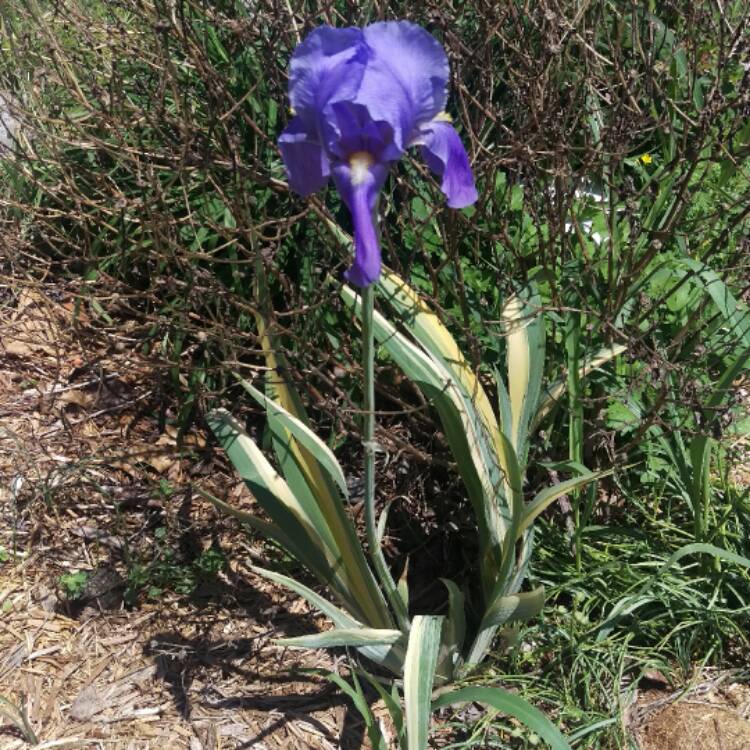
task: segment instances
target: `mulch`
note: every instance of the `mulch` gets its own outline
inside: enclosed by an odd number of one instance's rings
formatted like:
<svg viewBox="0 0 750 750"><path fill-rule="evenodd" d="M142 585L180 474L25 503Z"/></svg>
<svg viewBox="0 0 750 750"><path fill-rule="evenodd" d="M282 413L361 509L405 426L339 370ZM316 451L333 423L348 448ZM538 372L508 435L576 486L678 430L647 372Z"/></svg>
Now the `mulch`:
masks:
<svg viewBox="0 0 750 750"><path fill-rule="evenodd" d="M7 750L29 746L19 726L18 709L24 710L40 747L128 748L338 748L341 733L359 736L362 726L329 682L302 669L336 670L338 660L326 653L285 649L273 643L275 638L312 632L327 626L303 601L255 576L247 565L272 553L204 502L192 497L188 488L196 481L218 496L249 507L253 502L240 483L205 449L207 437L196 430L178 440L176 432L158 425L160 374L139 351L136 336L109 328L63 284L14 277L0 280L0 668L0 707L12 718L0 719L0 747ZM110 610L96 597L82 607L71 601L60 579L65 574L111 568L122 582L132 578L133 560L152 559L157 544L167 544L180 559L193 559L208 548L232 551L225 568L187 593L145 586L128 609L121 597Z"/></svg>

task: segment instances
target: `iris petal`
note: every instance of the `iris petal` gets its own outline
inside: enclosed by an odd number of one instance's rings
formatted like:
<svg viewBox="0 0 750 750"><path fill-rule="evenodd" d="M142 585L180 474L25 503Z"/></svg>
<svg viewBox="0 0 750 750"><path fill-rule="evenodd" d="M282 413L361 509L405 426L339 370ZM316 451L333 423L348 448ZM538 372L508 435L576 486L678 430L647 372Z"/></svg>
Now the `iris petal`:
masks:
<svg viewBox="0 0 750 750"><path fill-rule="evenodd" d="M475 202L478 196L467 154L459 136L451 124L444 121L434 121L423 127L418 141L422 146L422 155L431 170L441 177L441 190L446 195L448 205L453 208L463 208Z"/></svg>
<svg viewBox="0 0 750 750"><path fill-rule="evenodd" d="M381 267L381 254L375 217L378 194L384 183L388 173L387 165L375 163L369 167L365 176L357 175L354 181L351 167L347 164L338 164L333 169L333 177L339 191L351 214L354 230L355 257L353 263L344 275L349 282L360 287L369 286L379 278Z"/></svg>
<svg viewBox="0 0 750 750"><path fill-rule="evenodd" d="M449 74L448 61L440 43L422 27L406 21L376 23L364 28L364 38L371 52L356 97L357 102L366 106L373 120L383 120L393 125L396 144L403 149L410 139L418 123L431 120L445 107Z"/></svg>
<svg viewBox="0 0 750 750"><path fill-rule="evenodd" d="M322 189L328 181L330 174L330 167L329 160L321 145L317 141L315 134L311 134L303 121L301 117L294 117L279 138L279 145L287 172L290 186L295 192L304 197Z"/></svg>
<svg viewBox="0 0 750 750"><path fill-rule="evenodd" d="M399 160L403 152L393 143L393 127L385 121L373 121L367 108L362 105L348 102L337 102L330 105L327 119L326 140L328 150L343 160L350 154L359 151L369 152L379 162Z"/></svg>
<svg viewBox="0 0 750 750"><path fill-rule="evenodd" d="M368 54L364 44L362 30L355 28L335 28L328 26L322 26L313 30L295 50L290 64L289 97L293 109L311 128L323 115L323 111L327 104L334 101L353 100L359 88Z"/></svg>

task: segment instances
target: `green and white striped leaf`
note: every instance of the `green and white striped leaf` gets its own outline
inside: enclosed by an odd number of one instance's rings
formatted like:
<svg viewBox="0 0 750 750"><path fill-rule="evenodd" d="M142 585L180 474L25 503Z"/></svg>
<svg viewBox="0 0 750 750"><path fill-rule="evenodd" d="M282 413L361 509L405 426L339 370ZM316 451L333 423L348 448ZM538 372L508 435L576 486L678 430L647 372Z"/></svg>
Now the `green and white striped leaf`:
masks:
<svg viewBox="0 0 750 750"><path fill-rule="evenodd" d="M489 441L483 422L464 397L452 374L442 363L400 332L377 311L374 316L374 332L377 339L408 377L412 379L434 405L440 417L448 441L454 454L477 519L482 559L482 573L485 586L490 588L494 583L502 541L509 523L510 510L503 502L503 476L497 464L497 453ZM353 290L345 286L341 293L345 302L359 314L361 310L358 297Z"/></svg>
<svg viewBox="0 0 750 750"><path fill-rule="evenodd" d="M407 750L424 750L427 746L432 708L431 697L441 640L441 632L444 616L419 615L414 617L409 635L405 661L403 682L407 741Z"/></svg>
<svg viewBox="0 0 750 750"><path fill-rule="evenodd" d="M511 573L515 558L515 543L517 539L524 512L523 485L523 476L517 455L510 441L502 431L499 435L500 462L505 476L506 495L509 508L509 521L504 540L501 561L491 599L507 593L508 578Z"/></svg>
<svg viewBox="0 0 750 750"><path fill-rule="evenodd" d="M403 279L389 269L384 268L377 285L390 305L401 315L405 326L414 337L425 349L440 360L450 371L482 419L489 434L494 434L499 427L486 392L466 360L453 337L438 317L429 307L422 297Z"/></svg>
<svg viewBox="0 0 750 750"><path fill-rule="evenodd" d="M268 569L257 566L250 566L253 572L271 581L287 588L305 599L314 609L318 610L328 617L337 627L344 629L356 629L364 626L348 613L338 607L303 584L292 578Z"/></svg>
<svg viewBox="0 0 750 750"><path fill-rule="evenodd" d="M343 505L334 481L315 456L301 441L294 437L290 429L281 419L278 410L267 409L268 422L273 436L273 446L285 477L298 501L305 506L311 519L315 524L320 539L336 562L333 568L342 584L341 591L355 615L362 617L369 626L383 628L392 627L392 618L384 597L368 564L356 533ZM290 369L280 347L269 331L267 319L273 314L262 264L256 266L256 281L259 300L259 310L255 315L260 340L267 366L266 386L270 401L299 422L309 428L309 423L301 398L285 374Z"/></svg>
<svg viewBox="0 0 750 750"><path fill-rule="evenodd" d="M329 546L324 543L319 532L323 520L317 516L314 524L306 508L301 505L284 480L270 464L253 440L248 436L240 424L226 410L218 409L207 415L207 421L239 475L255 498L286 537L293 552L324 582L329 583L342 598L347 599L347 586L334 572L340 566ZM240 513L231 513L252 525L254 520ZM220 501L214 505L225 510L227 506Z"/></svg>
<svg viewBox="0 0 750 750"><path fill-rule="evenodd" d="M494 586L489 594L485 594L485 601L493 602L510 593L509 586L516 577L513 572L516 561L516 541L519 535L519 528L523 517L524 507L521 470L512 445L505 433L501 431L499 443L501 451L501 462L505 471L507 492L511 511L510 523L504 541L500 565L495 574ZM498 628L497 625L483 622L471 646L462 672L469 672L480 663L490 648Z"/></svg>
<svg viewBox="0 0 750 750"><path fill-rule="evenodd" d="M356 672L352 673L353 686L337 673L318 669L299 670L304 673L314 674L331 682L350 698L353 704L364 720L368 735L373 750L388 750L388 744L382 732L380 723L374 714L363 691ZM367 679L372 682L371 677L365 672Z"/></svg>
<svg viewBox="0 0 750 750"><path fill-rule="evenodd" d="M287 540L284 545L324 583L331 586L338 598L356 617L364 620L368 626L390 627L392 622L387 606L367 564L355 532L341 504L341 500L318 483L321 494L317 496L312 493L293 493L286 482L267 460L260 449L246 433L237 420L224 410L220 409L209 414L207 420L238 473L258 501ZM314 459L301 457L309 465Z"/></svg>
<svg viewBox="0 0 750 750"><path fill-rule="evenodd" d="M448 591L449 600L448 615L443 626L441 648L438 659L437 676L444 682L452 681L461 665L460 660L465 640L466 626L465 598L463 593L451 579L440 578Z"/></svg>
<svg viewBox="0 0 750 750"><path fill-rule="evenodd" d="M545 715L519 696L498 688L474 687L468 687L445 693L438 697L433 704L433 709L445 708L457 704L475 702L491 707L518 720L545 741L552 750L571 750L570 746L561 733L550 721Z"/></svg>
<svg viewBox="0 0 750 750"><path fill-rule="evenodd" d="M510 621L525 621L537 615L542 611L545 599L544 588L541 586L529 592L521 592L501 597L491 604L484 615L481 627L501 626Z"/></svg>
<svg viewBox="0 0 750 750"><path fill-rule="evenodd" d="M292 578L273 571L255 566L250 566L254 572L296 593L306 600L311 606L326 615L338 629L351 630L362 629L363 625L346 612L316 593L308 587ZM403 666L404 650L397 644L384 646L380 645L366 645L358 648L364 656L395 674L400 674Z"/></svg>
<svg viewBox="0 0 750 750"><path fill-rule="evenodd" d="M511 417L510 431L504 425L504 431L511 436L511 442L521 462L525 462L527 451L527 438L532 418L536 411L539 399L544 365L545 338L544 323L540 313L540 301L537 294L531 294L528 299L515 295L508 300L504 308L502 317L506 328L507 364L507 390L510 403Z"/></svg>
<svg viewBox="0 0 750 750"><path fill-rule="evenodd" d="M504 451L499 444L500 427L484 388L464 357L452 335L417 292L394 272L385 268L377 285L388 301L401 315L406 328L431 356L446 368L463 400L465 410L475 420L478 443L492 483L495 488L495 497L485 497L485 503L498 503L502 520L497 523L497 533L501 533L509 521L510 512L506 510L504 499L503 477L496 472ZM534 318L530 340L537 344L542 341L541 359L543 360L543 324ZM534 381L532 399L538 398L542 364L538 362L539 351L534 350L534 376L539 375L539 382Z"/></svg>
<svg viewBox="0 0 750 750"><path fill-rule="evenodd" d="M342 629L337 628L332 630L321 633L275 640L274 642L283 646L310 649L337 647L352 647L392 645L405 638L400 630L361 628Z"/></svg>
<svg viewBox="0 0 750 750"><path fill-rule="evenodd" d="M235 374L243 388L262 406L277 416L280 421L299 442L329 474L345 497L349 495L345 477L339 463L330 448L301 420L290 413L285 408L268 397L239 375Z"/></svg>

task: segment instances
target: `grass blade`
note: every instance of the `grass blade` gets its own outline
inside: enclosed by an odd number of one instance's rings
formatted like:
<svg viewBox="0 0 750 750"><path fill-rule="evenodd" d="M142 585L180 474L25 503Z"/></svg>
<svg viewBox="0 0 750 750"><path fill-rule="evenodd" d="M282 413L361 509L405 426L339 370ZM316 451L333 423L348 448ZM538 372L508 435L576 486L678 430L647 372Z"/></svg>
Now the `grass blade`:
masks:
<svg viewBox="0 0 750 750"><path fill-rule="evenodd" d="M563 397L568 387L568 380L567 375L547 387L532 422L531 431L535 431L546 417ZM591 372L626 351L626 347L622 345L615 345L601 349L594 356L586 357L578 372L579 381Z"/></svg>
<svg viewBox="0 0 750 750"><path fill-rule="evenodd" d="M433 703L433 709L445 708L459 703L478 702L493 708L517 719L549 744L551 750L571 750L570 746L561 733L544 714L519 696L498 688L466 687L439 696Z"/></svg>
<svg viewBox="0 0 750 750"><path fill-rule="evenodd" d="M616 603L605 620L597 628L596 642L599 642L607 637L622 618L635 611L642 606L654 600L655 596L648 592L653 583L677 562L684 557L695 554L707 554L719 559L745 567L750 569L750 559L714 545L703 543L692 543L682 547L675 551L659 570L650 577L641 587L637 593L625 597Z"/></svg>

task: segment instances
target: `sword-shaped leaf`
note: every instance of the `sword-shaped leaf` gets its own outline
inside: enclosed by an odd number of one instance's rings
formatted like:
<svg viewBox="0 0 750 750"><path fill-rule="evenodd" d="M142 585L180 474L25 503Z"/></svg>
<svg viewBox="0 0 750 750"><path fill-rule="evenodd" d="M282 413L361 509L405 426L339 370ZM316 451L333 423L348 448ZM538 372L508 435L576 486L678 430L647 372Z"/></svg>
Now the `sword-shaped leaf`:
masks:
<svg viewBox="0 0 750 750"><path fill-rule="evenodd" d="M392 645L403 639L404 635L401 631L388 629L356 628L342 629L337 628L323 633L274 640L277 644L288 647L312 649L335 647L354 647Z"/></svg>
<svg viewBox="0 0 750 750"><path fill-rule="evenodd" d="M515 580L514 569L516 562L516 542L524 511L522 483L523 476L513 446L503 431L499 433L500 458L505 474L505 482L510 512L510 520L504 540L500 564L495 573L494 585L490 593L485 593L486 602L491 603L511 593L509 586ZM491 623L482 623L469 651L463 671L469 671L481 662L488 651L496 634L498 626Z"/></svg>
<svg viewBox="0 0 750 750"><path fill-rule="evenodd" d="M429 616L419 615L414 617L409 635L404 668L404 695L407 739L407 750L424 750L427 746L431 713L431 697L441 639L441 631L444 618L440 616Z"/></svg>
<svg viewBox="0 0 750 750"><path fill-rule="evenodd" d="M374 331L376 338L401 368L417 385L432 402L437 410L463 479L477 519L482 557L482 574L485 587L491 589L499 562L499 553L508 523L509 509L502 504L503 478L498 466L496 452L489 443L484 425L476 412L467 402L450 371L438 360L397 330L385 317L376 312L374 316ZM349 287L342 287L343 300L359 314L361 309L357 295Z"/></svg>
<svg viewBox="0 0 750 750"><path fill-rule="evenodd" d="M243 388L262 406L275 415L284 426L299 443L303 447L307 450L335 482L345 497L348 495L346 480L340 465L332 451L315 433L306 423L286 410L282 405L269 398L247 381L236 375Z"/></svg>
<svg viewBox="0 0 750 750"><path fill-rule="evenodd" d="M219 409L208 415L207 420L238 473L268 515L287 540L285 546L323 582L331 586L339 599L357 617L366 621L368 625L387 626L391 624L388 611L374 581L368 589L366 575L371 574L363 560L347 567L351 559L342 553L327 526L326 519L316 504L303 496L304 506L238 422L227 411Z"/></svg>
<svg viewBox="0 0 750 750"><path fill-rule="evenodd" d="M269 296L262 267L258 266L256 273L261 312L256 313L256 322L268 370L266 382L270 401L282 410L267 408L268 423L273 435L273 445L287 481L292 485L299 500L307 503L311 517L316 523L321 538L338 556L338 575L345 583L355 604L357 614L362 616L371 627L386 628L393 624L385 599L366 560L360 543L329 472L323 469L314 451L293 434L288 421L282 419L281 414L285 413L309 429L309 423L301 398L285 374L290 370L281 349L268 329L267 318L271 314ZM343 481L345 496L347 484Z"/></svg>
<svg viewBox="0 0 750 750"><path fill-rule="evenodd" d="M499 428L487 394L460 350L454 338L439 318L419 295L407 282L392 271L384 268L377 284L388 302L401 314L404 323L408 330L423 347L448 367L482 418L489 433L493 435Z"/></svg>
<svg viewBox="0 0 750 750"><path fill-rule="evenodd" d="M540 314L540 302L537 294L533 294L528 300L514 294L508 301L503 311L503 318L507 331L506 337L507 353L507 390L510 402L511 420L510 436L512 444L521 462L525 462L527 451L527 438L532 418L538 403L543 371L545 342L544 322Z"/></svg>
<svg viewBox="0 0 750 750"><path fill-rule="evenodd" d="M339 563L320 540L318 524L312 522L307 509L301 505L284 480L266 459L262 452L237 421L226 410L218 409L210 413L206 419L237 472L260 505L268 514L274 523L291 542L295 551L303 551L304 559L314 573L325 582L331 583L343 595L347 589L343 586L337 588L333 573ZM215 498L214 505L253 525L253 520L236 509L231 509L223 502Z"/></svg>
<svg viewBox="0 0 750 750"><path fill-rule="evenodd" d="M541 586L529 592L521 592L500 597L488 608L483 618L481 627L499 626L511 621L524 621L540 613L544 605L544 588Z"/></svg>
<svg viewBox="0 0 750 750"><path fill-rule="evenodd" d="M537 493L533 499L526 507L517 533L519 537L550 504L563 495L576 490L595 480L613 473L612 469L590 472L581 476L575 477L544 489Z"/></svg>
<svg viewBox="0 0 750 750"><path fill-rule="evenodd" d="M320 611L330 619L336 627L345 630L363 629L363 625L348 613L333 604L303 584L288 576L258 567L252 566L254 572L293 591L303 598L314 608ZM364 656L395 674L401 674L404 657L403 648L396 643L385 646L379 645L366 645L358 648Z"/></svg>
<svg viewBox="0 0 750 750"><path fill-rule="evenodd" d="M440 651L437 673L445 682L453 680L457 671L461 667L460 660L464 644L466 629L466 623L465 598L463 593L451 579L440 578L448 591L449 601L447 618L443 627L441 653Z"/></svg>

